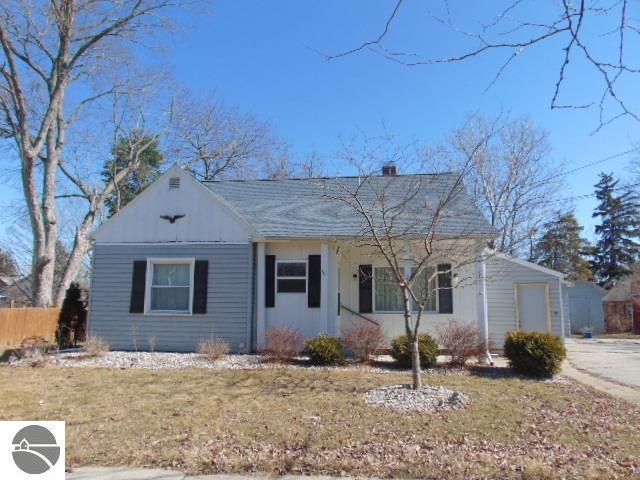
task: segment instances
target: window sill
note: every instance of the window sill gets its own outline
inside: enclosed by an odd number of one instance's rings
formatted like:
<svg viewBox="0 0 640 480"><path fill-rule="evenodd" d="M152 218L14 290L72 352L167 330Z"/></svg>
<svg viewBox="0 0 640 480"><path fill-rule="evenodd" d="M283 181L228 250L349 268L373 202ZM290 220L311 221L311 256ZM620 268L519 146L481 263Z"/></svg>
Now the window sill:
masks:
<svg viewBox="0 0 640 480"><path fill-rule="evenodd" d="M182 312L178 311L174 312L168 311L147 311L149 312L144 312L144 314L142 315L149 316L189 316L187 317L193 316L193 312Z"/></svg>

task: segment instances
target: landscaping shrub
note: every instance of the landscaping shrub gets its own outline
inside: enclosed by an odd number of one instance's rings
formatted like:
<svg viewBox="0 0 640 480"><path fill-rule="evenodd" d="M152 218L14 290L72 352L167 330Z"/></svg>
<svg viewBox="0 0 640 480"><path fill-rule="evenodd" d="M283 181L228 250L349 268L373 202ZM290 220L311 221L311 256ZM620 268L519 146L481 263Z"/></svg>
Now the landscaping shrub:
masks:
<svg viewBox="0 0 640 480"><path fill-rule="evenodd" d="M106 340L101 337L91 336L86 339L84 346L84 349L87 356L92 357L97 357L104 356L110 349L110 345Z"/></svg>
<svg viewBox="0 0 640 480"><path fill-rule="evenodd" d="M549 333L533 332L508 332L505 340L504 349L505 355L516 372L526 375L540 377L550 377L559 372L562 362L566 356L566 350L560 338Z"/></svg>
<svg viewBox="0 0 640 480"><path fill-rule="evenodd" d="M270 361L285 362L289 361L300 354L304 347L304 339L301 333L296 329L289 327L272 327L267 330L265 334L265 344L264 353Z"/></svg>
<svg viewBox="0 0 640 480"><path fill-rule="evenodd" d="M435 367L437 363L438 345L436 341L430 335L422 333L418 335L419 347L419 351L420 363L422 368L430 368ZM392 340L391 345L391 355L401 367L412 367L412 362L411 347L407 335L402 335Z"/></svg>
<svg viewBox="0 0 640 480"><path fill-rule="evenodd" d="M353 356L356 360L364 362L369 361L371 356L377 351L384 347L387 343L386 337L380 326L372 323L364 321L348 327L344 328L341 333L341 339L345 346L350 349Z"/></svg>
<svg viewBox="0 0 640 480"><path fill-rule="evenodd" d="M486 351L485 341L481 337L479 327L472 323L463 323L456 320L452 320L446 324L437 327L439 345L451 356L450 363L453 366L464 366L468 360L475 356L478 360L482 359Z"/></svg>
<svg viewBox="0 0 640 480"><path fill-rule="evenodd" d="M49 352L51 345L43 337L37 336L30 337L25 337L21 342L19 349L14 352L18 355L14 357L14 362L19 361L23 361L34 367L41 367L47 364L49 359Z"/></svg>
<svg viewBox="0 0 640 480"><path fill-rule="evenodd" d="M346 359L342 349L342 345L339 339L325 334L322 334L314 338L306 341L306 349L312 363L316 365L343 365L346 363Z"/></svg>
<svg viewBox="0 0 640 480"><path fill-rule="evenodd" d="M217 337L202 341L198 345L198 353L204 356L210 360L216 360L221 358L228 354L230 350L230 344L222 338Z"/></svg>

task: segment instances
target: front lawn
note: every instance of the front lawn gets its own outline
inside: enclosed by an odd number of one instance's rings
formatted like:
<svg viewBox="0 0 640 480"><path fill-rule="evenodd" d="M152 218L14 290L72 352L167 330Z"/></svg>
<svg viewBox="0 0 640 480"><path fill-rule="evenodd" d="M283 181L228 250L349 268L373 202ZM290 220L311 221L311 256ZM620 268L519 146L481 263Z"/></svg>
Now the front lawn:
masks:
<svg viewBox="0 0 640 480"><path fill-rule="evenodd" d="M631 477L640 474L638 450L640 443L640 409L574 383L552 382L470 375L424 375L425 383L457 389L471 397L473 404L465 410L434 414L414 414L410 417L365 405L362 394L375 386L408 382L408 374L292 369L275 369L255 371L97 369L48 367L42 368L0 368L0 419L66 420L67 434L67 460L69 465L126 465L174 468L192 473L241 472L321 474L390 477L471 478L486 476L500 478L580 478Z"/></svg>

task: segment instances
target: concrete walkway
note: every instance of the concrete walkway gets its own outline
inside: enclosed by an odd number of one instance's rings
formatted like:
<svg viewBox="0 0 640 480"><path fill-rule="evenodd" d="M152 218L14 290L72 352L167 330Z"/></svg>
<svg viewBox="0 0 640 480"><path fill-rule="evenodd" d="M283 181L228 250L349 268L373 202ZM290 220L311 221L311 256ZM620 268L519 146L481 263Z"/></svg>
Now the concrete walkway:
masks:
<svg viewBox="0 0 640 480"><path fill-rule="evenodd" d="M640 341L625 339L567 339L566 343L568 358L563 367L562 373L592 387L636 404L640 405Z"/></svg>
<svg viewBox="0 0 640 480"><path fill-rule="evenodd" d="M306 476L261 476L239 475L218 475L188 476L176 471L156 469L147 469L123 467L80 467L65 475L66 480L234 480L238 479L245 480L267 480L271 479L298 480L307 480L311 479L320 480L331 480L338 477L318 476L314 477Z"/></svg>

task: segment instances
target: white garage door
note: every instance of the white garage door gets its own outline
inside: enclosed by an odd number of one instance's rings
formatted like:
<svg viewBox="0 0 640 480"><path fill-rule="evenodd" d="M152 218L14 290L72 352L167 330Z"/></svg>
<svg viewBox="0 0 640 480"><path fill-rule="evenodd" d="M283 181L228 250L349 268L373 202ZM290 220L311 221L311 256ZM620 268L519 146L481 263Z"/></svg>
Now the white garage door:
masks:
<svg viewBox="0 0 640 480"><path fill-rule="evenodd" d="M516 289L519 330L529 332L534 331L545 332L549 331L550 320L549 316L548 291L548 284L517 284Z"/></svg>

